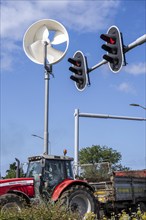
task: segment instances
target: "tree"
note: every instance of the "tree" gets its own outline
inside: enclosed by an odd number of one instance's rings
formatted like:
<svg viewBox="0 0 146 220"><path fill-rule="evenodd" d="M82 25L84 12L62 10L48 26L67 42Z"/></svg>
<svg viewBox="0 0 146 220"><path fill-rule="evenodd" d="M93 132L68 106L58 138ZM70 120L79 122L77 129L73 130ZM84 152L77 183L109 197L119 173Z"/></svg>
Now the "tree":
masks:
<svg viewBox="0 0 146 220"><path fill-rule="evenodd" d="M15 178L16 176L16 171L17 165L16 167L16 162L13 163L9 165L9 169L7 171L6 169L6 174L5 178Z"/></svg>
<svg viewBox="0 0 146 220"><path fill-rule="evenodd" d="M9 169L7 170L6 171L6 176L4 177L5 179L8 178L16 178L16 171L17 167L16 162L14 162L9 165ZM20 169L20 177L24 177L24 173L22 169Z"/></svg>
<svg viewBox="0 0 146 220"><path fill-rule="evenodd" d="M104 161L109 162L114 165L115 164L117 164L121 159L122 158L121 153L120 153L113 149L106 146L102 146L102 147L99 145L92 145L92 147L90 147L82 148L79 152L79 159L81 164L92 163L99 163Z"/></svg>
<svg viewBox="0 0 146 220"><path fill-rule="evenodd" d="M106 146L94 145L93 145L90 147L82 148L79 152L79 159L82 169L81 168L82 176L85 178L91 181L98 180L105 180L103 181L108 180L112 170L129 170L129 168L121 165L120 160L121 162L122 157L121 153Z"/></svg>

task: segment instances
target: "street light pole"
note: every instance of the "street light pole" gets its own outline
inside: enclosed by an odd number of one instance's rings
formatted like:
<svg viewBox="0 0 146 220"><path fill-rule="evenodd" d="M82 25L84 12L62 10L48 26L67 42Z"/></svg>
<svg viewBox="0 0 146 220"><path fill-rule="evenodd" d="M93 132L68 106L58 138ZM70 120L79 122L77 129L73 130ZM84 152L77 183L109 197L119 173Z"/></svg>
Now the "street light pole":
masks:
<svg viewBox="0 0 146 220"><path fill-rule="evenodd" d="M74 153L74 162L75 174L78 175L79 171L79 163L78 165L79 157L79 152L78 154L79 150L79 109L75 109L74 117L75 119L75 137L74 141L75 139L74 145L75 143L74 148L75 152Z"/></svg>
<svg viewBox="0 0 146 220"><path fill-rule="evenodd" d="M34 134L31 135L34 137L36 137L40 139L44 140L44 138L38 135ZM51 154L51 142L49 141L48 143L50 147L49 148L49 154Z"/></svg>
<svg viewBox="0 0 146 220"><path fill-rule="evenodd" d="M36 137L41 139L44 140L44 138L38 135L34 134L31 135L34 137Z"/></svg>
<svg viewBox="0 0 146 220"><path fill-rule="evenodd" d="M135 103L131 103L133 104L130 104L130 106L139 107L145 110L146 110L146 107L140 105Z"/></svg>

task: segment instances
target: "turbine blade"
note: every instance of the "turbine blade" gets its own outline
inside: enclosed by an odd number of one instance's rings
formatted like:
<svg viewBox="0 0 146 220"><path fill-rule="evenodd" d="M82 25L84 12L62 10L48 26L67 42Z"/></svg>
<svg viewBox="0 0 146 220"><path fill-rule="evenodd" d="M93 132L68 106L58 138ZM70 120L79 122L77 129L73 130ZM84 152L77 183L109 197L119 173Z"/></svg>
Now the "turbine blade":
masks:
<svg viewBox="0 0 146 220"><path fill-rule="evenodd" d="M51 43L51 44L55 44L54 45L63 43L67 41L67 37L66 34L63 33L59 31L56 31L53 39Z"/></svg>
<svg viewBox="0 0 146 220"><path fill-rule="evenodd" d="M35 58L36 59L38 63L43 64L44 62L44 42L40 40L35 42L29 46L29 49L34 59Z"/></svg>
<svg viewBox="0 0 146 220"><path fill-rule="evenodd" d="M39 41L34 42L34 43L29 46L29 49L31 53L33 58L36 59L39 64L43 64L44 62L44 42L39 40ZM60 50L58 50L54 48L49 45L47 47L47 59L49 63L50 64L54 63L61 59L61 58L63 55L65 53Z"/></svg>
<svg viewBox="0 0 146 220"><path fill-rule="evenodd" d="M42 40L43 41L48 41L49 32L47 27L44 25L38 29L35 35L34 41Z"/></svg>
<svg viewBox="0 0 146 220"><path fill-rule="evenodd" d="M63 55L64 52L60 51L62 50L58 50L50 46L48 46L47 52L48 50L47 54L47 58L50 64L53 63L57 62Z"/></svg>

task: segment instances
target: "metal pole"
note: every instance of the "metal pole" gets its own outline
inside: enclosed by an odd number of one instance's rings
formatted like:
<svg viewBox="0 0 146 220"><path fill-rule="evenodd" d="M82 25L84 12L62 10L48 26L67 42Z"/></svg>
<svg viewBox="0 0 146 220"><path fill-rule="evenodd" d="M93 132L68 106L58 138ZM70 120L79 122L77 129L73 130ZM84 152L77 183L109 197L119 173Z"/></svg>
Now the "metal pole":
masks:
<svg viewBox="0 0 146 220"><path fill-rule="evenodd" d="M146 110L146 107L145 107L141 105L137 104L133 103L135 104L130 104L130 106L139 107L145 110Z"/></svg>
<svg viewBox="0 0 146 220"><path fill-rule="evenodd" d="M48 125L48 118L49 120L48 116L49 112L48 111L49 107L48 109L48 105L49 99L48 101L49 93L49 74L46 70L45 72L45 106L44 121L44 153L47 154L48 154L48 144L49 140L48 142L49 138Z"/></svg>
<svg viewBox="0 0 146 220"><path fill-rule="evenodd" d="M84 117L95 118L110 119L114 119L129 120L144 121L146 121L146 118L135 117L125 116L118 116L114 115L100 114L85 113L79 113L79 117Z"/></svg>
<svg viewBox="0 0 146 220"><path fill-rule="evenodd" d="M45 106L44 113L44 154L48 154L48 149L49 137L48 126L49 116L48 118L49 112L49 107L48 109L49 105L49 78L50 78L49 76L50 74L47 68L47 47L48 43L46 42L44 42L44 60L45 76L45 104L44 108Z"/></svg>
<svg viewBox="0 0 146 220"><path fill-rule="evenodd" d="M138 46L146 42L146 34L144 34L144 35L138 38L133 42L128 45L124 48L124 53L125 53L134 48L137 46Z"/></svg>
<svg viewBox="0 0 146 220"><path fill-rule="evenodd" d="M75 109L74 118L75 116L75 146L74 151L75 149L74 155L74 159L75 173L74 172L75 176L77 176L79 175L79 168L78 164L79 166L78 162L79 158L78 159L79 155L79 109Z"/></svg>
<svg viewBox="0 0 146 220"><path fill-rule="evenodd" d="M103 65L104 64L108 63L108 61L107 61L103 59L103 60L94 66L88 69L88 73Z"/></svg>
<svg viewBox="0 0 146 220"><path fill-rule="evenodd" d="M31 135L34 137L36 137L41 139L44 140L44 138L38 135L34 134Z"/></svg>

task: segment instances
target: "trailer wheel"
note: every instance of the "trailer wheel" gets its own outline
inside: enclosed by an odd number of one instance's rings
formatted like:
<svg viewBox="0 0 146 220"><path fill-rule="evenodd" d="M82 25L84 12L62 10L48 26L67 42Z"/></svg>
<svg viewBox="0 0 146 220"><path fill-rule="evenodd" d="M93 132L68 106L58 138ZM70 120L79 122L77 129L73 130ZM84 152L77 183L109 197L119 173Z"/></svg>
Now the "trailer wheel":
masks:
<svg viewBox="0 0 146 220"><path fill-rule="evenodd" d="M6 213L4 212L11 211L20 212L23 207L24 207L24 203L25 203L23 198L15 194L10 193L0 196L0 207L1 213Z"/></svg>
<svg viewBox="0 0 146 220"><path fill-rule="evenodd" d="M84 217L85 213L92 212L96 214L96 208L97 204L94 196L92 192L89 188L82 185L76 185L71 187L62 194L60 198L61 204L62 205L67 205L69 207L72 212L79 212L82 217L83 215Z"/></svg>
<svg viewBox="0 0 146 220"><path fill-rule="evenodd" d="M146 212L146 203L142 202L141 202L137 205L139 206L141 211L144 212Z"/></svg>

